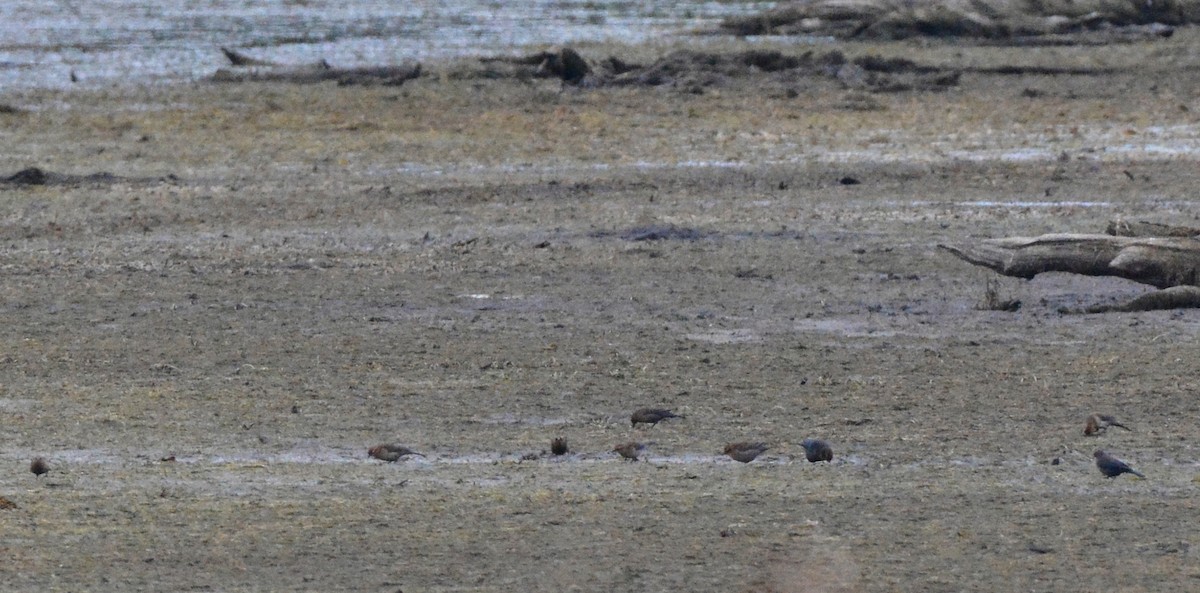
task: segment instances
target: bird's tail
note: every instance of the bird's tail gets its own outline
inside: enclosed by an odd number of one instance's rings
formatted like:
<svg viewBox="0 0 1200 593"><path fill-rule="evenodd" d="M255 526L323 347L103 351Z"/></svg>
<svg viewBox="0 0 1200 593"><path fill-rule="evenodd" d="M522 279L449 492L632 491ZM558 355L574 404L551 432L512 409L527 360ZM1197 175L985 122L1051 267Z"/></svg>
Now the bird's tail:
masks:
<svg viewBox="0 0 1200 593"><path fill-rule="evenodd" d="M1146 479L1146 476L1138 471L1131 468L1130 467L1129 472L1139 477L1139 478Z"/></svg>
<svg viewBox="0 0 1200 593"><path fill-rule="evenodd" d="M1111 421L1107 423L1111 426L1115 426L1123 429L1128 431L1132 431L1133 430L1124 425L1117 422L1111 422Z"/></svg>

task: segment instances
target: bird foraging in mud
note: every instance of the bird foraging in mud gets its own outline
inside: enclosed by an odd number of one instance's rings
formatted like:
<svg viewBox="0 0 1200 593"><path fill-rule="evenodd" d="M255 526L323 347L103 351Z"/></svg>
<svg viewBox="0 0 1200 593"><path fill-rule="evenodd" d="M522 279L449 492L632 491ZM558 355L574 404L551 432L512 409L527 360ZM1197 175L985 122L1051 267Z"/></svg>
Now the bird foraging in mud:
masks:
<svg viewBox="0 0 1200 593"><path fill-rule="evenodd" d="M678 415L667 409L647 408L643 408L637 410L630 415L631 425L635 427L640 423L655 425L659 422L669 418L685 418L681 415Z"/></svg>
<svg viewBox="0 0 1200 593"><path fill-rule="evenodd" d="M1113 478L1125 473L1130 473L1142 478L1146 478L1143 474L1133 469L1126 463L1102 450L1095 450L1094 455L1096 460L1096 464L1100 471L1108 478Z"/></svg>
<svg viewBox="0 0 1200 593"><path fill-rule="evenodd" d="M623 458L632 461L637 461L640 453L647 447L643 444L634 442L626 442L628 443L618 444L611 451L618 453Z"/></svg>
<svg viewBox="0 0 1200 593"><path fill-rule="evenodd" d="M368 451L369 456L388 462L394 462L408 455L415 455L424 457L424 455L399 444L380 444L370 448Z"/></svg>
<svg viewBox="0 0 1200 593"><path fill-rule="evenodd" d="M1084 432L1085 436L1094 436L1106 431L1109 427L1114 426L1130 431L1131 429L1120 423L1112 415L1092 414L1086 420Z"/></svg>
<svg viewBox="0 0 1200 593"><path fill-rule="evenodd" d="M767 444L762 442L738 442L727 444L722 452L738 462L749 463L770 448Z"/></svg>
<svg viewBox="0 0 1200 593"><path fill-rule="evenodd" d="M812 462L816 462L820 461L831 462L833 458L833 452L831 446L825 441L818 439L807 438L801 444L805 451L807 461Z"/></svg>
<svg viewBox="0 0 1200 593"><path fill-rule="evenodd" d="M50 470L49 462L43 457L35 457L30 464L30 471L37 477L47 474Z"/></svg>
<svg viewBox="0 0 1200 593"><path fill-rule="evenodd" d="M553 455L559 456L567 454L569 451L568 440L564 437L557 437L552 439L551 444L551 451Z"/></svg>

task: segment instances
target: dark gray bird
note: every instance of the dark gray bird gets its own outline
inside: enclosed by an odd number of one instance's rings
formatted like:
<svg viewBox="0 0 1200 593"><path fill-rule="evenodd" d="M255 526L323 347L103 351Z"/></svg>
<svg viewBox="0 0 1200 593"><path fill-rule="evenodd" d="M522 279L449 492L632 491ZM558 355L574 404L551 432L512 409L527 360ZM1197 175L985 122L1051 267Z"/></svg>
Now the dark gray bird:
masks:
<svg viewBox="0 0 1200 593"><path fill-rule="evenodd" d="M620 454L625 459L632 461L637 461L640 453L645 449L645 445L635 442L628 442L626 443L616 445L612 451Z"/></svg>
<svg viewBox="0 0 1200 593"><path fill-rule="evenodd" d="M569 452L568 440L564 437L557 437L551 440L551 451L554 455L559 456L564 455Z"/></svg>
<svg viewBox="0 0 1200 593"><path fill-rule="evenodd" d="M724 448L723 452L731 458L742 463L749 463L769 448L768 444L761 442L738 442L729 444Z"/></svg>
<svg viewBox="0 0 1200 593"><path fill-rule="evenodd" d="M1107 430L1109 427L1114 426L1130 431L1131 429L1120 423L1112 415L1092 414L1087 418L1084 431L1085 436L1093 436Z"/></svg>
<svg viewBox="0 0 1200 593"><path fill-rule="evenodd" d="M368 454L374 458L389 462L394 462L405 456L410 455L424 456L424 455L399 444L381 444L372 447L368 450Z"/></svg>
<svg viewBox="0 0 1200 593"><path fill-rule="evenodd" d="M831 447L827 442L822 440L809 438L804 440L801 444L805 450L806 458L809 462L816 462L820 461L831 462L833 458L833 452Z"/></svg>
<svg viewBox="0 0 1200 593"><path fill-rule="evenodd" d="M663 420L670 418L685 418L681 415L678 415L667 409L643 408L632 413L630 417L632 426L637 426L637 424L642 423L654 425Z"/></svg>
<svg viewBox="0 0 1200 593"><path fill-rule="evenodd" d="M1127 464L1102 450L1095 450L1094 455L1096 460L1096 464L1099 469L1106 477L1113 478L1124 473L1130 473L1142 478L1146 478L1143 474L1133 469Z"/></svg>
<svg viewBox="0 0 1200 593"><path fill-rule="evenodd" d="M30 471L37 477L47 474L50 470L49 464L45 458L41 457L35 457L31 462L30 467Z"/></svg>

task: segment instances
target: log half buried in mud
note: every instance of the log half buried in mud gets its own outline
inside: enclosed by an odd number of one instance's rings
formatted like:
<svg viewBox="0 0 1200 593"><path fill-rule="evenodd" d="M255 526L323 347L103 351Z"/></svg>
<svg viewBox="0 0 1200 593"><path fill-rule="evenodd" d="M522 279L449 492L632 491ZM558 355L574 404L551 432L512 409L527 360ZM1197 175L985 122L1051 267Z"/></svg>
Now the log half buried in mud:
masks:
<svg viewBox="0 0 1200 593"><path fill-rule="evenodd" d="M396 66L388 66L353 68L338 68L330 66L327 62L323 61L316 64L297 66L260 66L237 70L227 69L220 69L210 77L210 81L226 83L265 82L281 82L297 84L312 84L335 80L340 86L355 85L373 85L398 86L409 80L417 78L421 75L422 69L420 63L408 63Z"/></svg>
<svg viewBox="0 0 1200 593"><path fill-rule="evenodd" d="M1180 237L1124 237L1096 234L1052 234L1029 238L1015 237L985 240L974 244L938 244L941 248L968 262L988 268L1005 275L1029 279L1040 273L1056 271L1096 276L1115 276L1161 288L1200 284L1200 240Z"/></svg>
<svg viewBox="0 0 1200 593"><path fill-rule="evenodd" d="M1072 33L1117 31L1104 37L1110 42L1127 42L1170 37L1175 26L1200 22L1200 6L1193 0L1070 0L1066 2L1026 0L927 0L920 2L888 0L812 0L804 2L783 3L762 13L727 18L720 27L723 32L739 35L827 35L842 38L897 39L916 37L967 37L1029 44L1032 37L1056 35L1060 43L1070 41L1060 36Z"/></svg>
<svg viewBox="0 0 1200 593"><path fill-rule="evenodd" d="M1090 313L1121 312L1131 312L1200 307L1200 286L1176 286L1142 295L1127 303L1112 305L1097 305L1086 308L1083 312Z"/></svg>
<svg viewBox="0 0 1200 593"><path fill-rule="evenodd" d="M988 268L1008 276L1031 278L1042 272L1058 271L1097 276L1105 275L1119 277L1154 286L1161 289L1138 297L1125 304L1092 306L1081 311L1088 313L1145 311L1184 308L1200 308L1200 241L1189 237L1136 237L1090 234L1052 234L1029 238L1016 237L986 240L973 244L937 245L943 249L968 262Z"/></svg>

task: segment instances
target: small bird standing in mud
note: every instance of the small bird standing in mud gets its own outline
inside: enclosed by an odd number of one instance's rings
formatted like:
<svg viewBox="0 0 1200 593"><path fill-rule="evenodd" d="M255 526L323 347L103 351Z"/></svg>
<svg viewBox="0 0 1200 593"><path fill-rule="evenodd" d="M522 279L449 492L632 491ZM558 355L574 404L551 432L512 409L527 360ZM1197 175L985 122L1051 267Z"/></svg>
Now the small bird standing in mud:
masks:
<svg viewBox="0 0 1200 593"><path fill-rule="evenodd" d="M557 437L552 439L551 444L551 451L553 455L558 456L567 454L569 451L568 440L564 437Z"/></svg>
<svg viewBox="0 0 1200 593"><path fill-rule="evenodd" d="M50 470L49 464L45 458L41 457L35 457L30 464L30 471L37 477L47 474Z"/></svg>
<svg viewBox="0 0 1200 593"><path fill-rule="evenodd" d="M1096 464L1100 471L1108 478L1113 478L1125 473L1130 473L1142 478L1146 478L1143 474L1133 469L1126 463L1116 458L1102 450L1095 450L1094 455L1096 460Z"/></svg>
<svg viewBox="0 0 1200 593"><path fill-rule="evenodd" d="M626 442L628 443L618 444L611 451L620 454L622 458L632 461L637 461L640 453L645 449L645 445L635 442Z"/></svg>
<svg viewBox="0 0 1200 593"><path fill-rule="evenodd" d="M724 448L723 453L736 461L744 463L749 463L770 448L767 444L762 442L739 442L729 444Z"/></svg>
<svg viewBox="0 0 1200 593"><path fill-rule="evenodd" d="M663 420L670 418L685 418L681 415L678 415L667 409L643 408L632 413L630 417L632 426L636 427L638 423L642 423L654 425Z"/></svg>
<svg viewBox="0 0 1200 593"><path fill-rule="evenodd" d="M820 461L831 462L833 458L833 452L831 447L827 442L822 440L809 438L804 440L801 444L805 451L807 461L812 462L816 462Z"/></svg>
<svg viewBox="0 0 1200 593"><path fill-rule="evenodd" d="M382 444L371 447L368 451L369 456L388 462L394 462L408 455L415 455L424 457L424 455L399 444Z"/></svg>
<svg viewBox="0 0 1200 593"><path fill-rule="evenodd" d="M1131 432L1131 429L1120 423L1112 415L1093 414L1087 417L1084 432L1085 436L1093 436L1105 431L1111 426L1115 426Z"/></svg>

